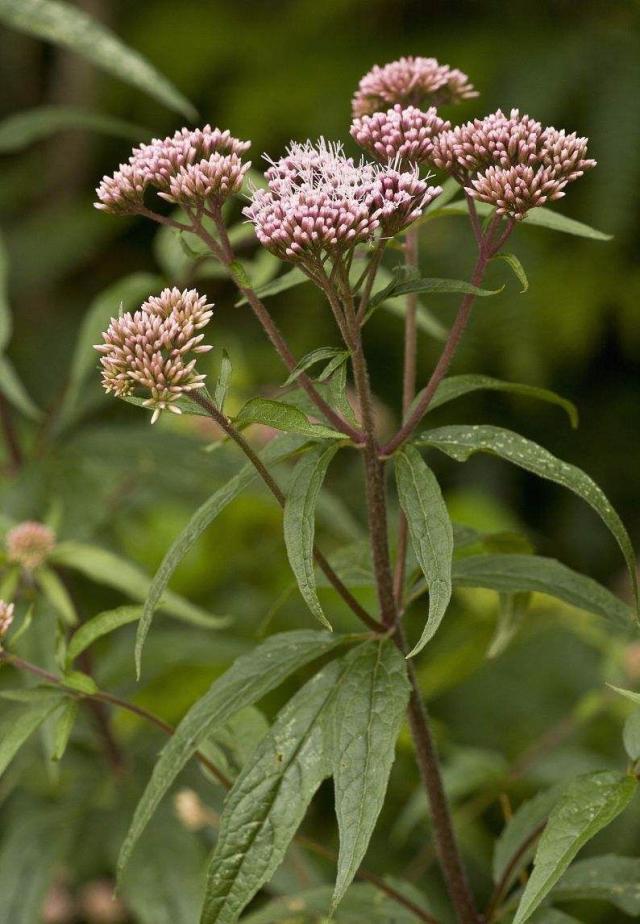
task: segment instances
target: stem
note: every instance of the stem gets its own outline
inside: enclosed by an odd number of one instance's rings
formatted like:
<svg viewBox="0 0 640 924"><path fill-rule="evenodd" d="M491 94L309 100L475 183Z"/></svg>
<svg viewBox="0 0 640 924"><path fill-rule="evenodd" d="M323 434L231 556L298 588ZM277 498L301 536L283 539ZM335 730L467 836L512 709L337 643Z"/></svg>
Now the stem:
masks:
<svg viewBox="0 0 640 924"><path fill-rule="evenodd" d="M12 473L17 473L21 468L23 461L22 452L14 426L11 409L4 395L0 393L0 423L8 452Z"/></svg>
<svg viewBox="0 0 640 924"><path fill-rule="evenodd" d="M540 836L548 822L546 817L533 829L529 835L520 845L511 858L493 892L485 912L485 918L486 924L491 924L495 919L498 908L502 900L507 893L513 871L521 859Z"/></svg>
<svg viewBox="0 0 640 924"><path fill-rule="evenodd" d="M381 239L378 243L375 249L366 272L364 285L357 314L357 320L360 326L364 323L374 281L382 259L387 242L387 239Z"/></svg>
<svg viewBox="0 0 640 924"><path fill-rule="evenodd" d="M226 416L219 411L217 407L202 394L195 392L190 397L206 410L212 418L239 447L247 457L276 499L279 505L284 508L286 498L279 486L261 460L241 434L230 422ZM332 568L322 553L314 546L314 558L320 568L333 587L353 612L372 630L376 632L384 631L384 626L369 615L344 584Z"/></svg>

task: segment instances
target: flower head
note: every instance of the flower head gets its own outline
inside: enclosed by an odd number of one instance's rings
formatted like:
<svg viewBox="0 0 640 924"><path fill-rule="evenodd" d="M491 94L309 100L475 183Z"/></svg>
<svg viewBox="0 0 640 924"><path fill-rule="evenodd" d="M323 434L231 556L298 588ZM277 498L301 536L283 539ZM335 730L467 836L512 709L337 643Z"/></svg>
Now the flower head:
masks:
<svg viewBox="0 0 640 924"><path fill-rule="evenodd" d="M383 167L345 157L340 144L329 144L322 138L318 143L292 144L283 158L272 163L266 174L269 188L254 190L250 206L243 211L254 225L258 238L263 245L282 259L307 264L321 262L328 256L334 259L349 253L358 244L371 241L378 230L384 234L395 234L416 218L439 191L418 178L416 170L401 172L393 166Z"/></svg>
<svg viewBox="0 0 640 924"><path fill-rule="evenodd" d="M158 296L152 296L134 313L127 312L116 318L112 318L107 331L103 334L104 344L96 345L95 349L101 353L102 383L105 390L119 397L129 397L139 388L150 394L143 404L154 409L152 423L157 419L161 411L167 409L177 414L182 412L175 402L189 392L202 387L206 376L195 371L196 354L210 351L211 346L201 344L204 334L200 333L212 317L212 305L195 290L166 289Z"/></svg>
<svg viewBox="0 0 640 924"><path fill-rule="evenodd" d="M56 537L52 529L37 521L24 521L7 532L6 541L8 559L12 562L19 564L28 570L33 570L42 564L55 547Z"/></svg>
<svg viewBox="0 0 640 924"><path fill-rule="evenodd" d="M355 118L352 123L350 131L357 143L376 159L382 162L397 159L404 163L414 163L419 164L430 163L434 142L434 137L442 131L451 127L449 122L440 118L434 106L424 111L413 106L403 107L399 103L386 111Z"/></svg>
<svg viewBox="0 0 640 924"><path fill-rule="evenodd" d="M163 139L154 139L133 149L128 164L122 165L112 177L105 176L97 190L98 199L97 208L118 214L135 212L141 208L146 187L152 187L164 193L166 198L188 205L201 205L214 194L220 202L239 189L250 163L242 164L241 156L250 146L250 142L241 141L225 131L207 125L201 129L191 130L184 128ZM199 190L204 194L198 197Z"/></svg>
<svg viewBox="0 0 640 924"><path fill-rule="evenodd" d="M5 602L4 600L0 599L0 640L6 635L13 621L14 615L14 604Z"/></svg>
<svg viewBox="0 0 640 924"><path fill-rule="evenodd" d="M498 215L507 215L519 221L523 219L531 208L543 206L548 200L555 200L564 196L563 188L567 182L556 178L551 169L546 167L535 168L521 164L510 167L490 167L471 181L471 186L466 188L468 194L477 200L494 206Z"/></svg>
<svg viewBox="0 0 640 924"><path fill-rule="evenodd" d="M353 115L357 117L383 110L398 103L404 106L439 105L458 102L478 95L464 72L442 65L435 58L415 57L411 56L401 58L382 67L376 65L361 80L352 102Z"/></svg>

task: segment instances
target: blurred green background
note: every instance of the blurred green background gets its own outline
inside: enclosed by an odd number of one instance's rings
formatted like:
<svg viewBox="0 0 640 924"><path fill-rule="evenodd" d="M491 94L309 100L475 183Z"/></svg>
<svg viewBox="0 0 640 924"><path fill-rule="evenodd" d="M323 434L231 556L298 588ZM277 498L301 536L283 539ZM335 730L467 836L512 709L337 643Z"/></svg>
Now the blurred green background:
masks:
<svg viewBox="0 0 640 924"><path fill-rule="evenodd" d="M434 414L434 422L485 422L513 428L587 471L602 486L639 545L638 472L640 465L640 261L640 34L637 2L489 2L373 0L179 0L83 0L77 3L153 62L196 106L202 119L250 140L255 168L264 150L276 157L291 138L341 138L349 150L350 97L364 71L404 54L433 56L467 72L481 96L445 113L454 122L515 106L548 124L587 135L598 165L552 208L615 235L607 244L522 226L510 245L527 270L531 286L524 295L510 276L501 297L481 301L454 371L478 372L551 388L575 401L582 419L573 432L556 408L502 395L470 396ZM501 828L494 786L541 734L583 708L565 740L513 786L514 798L592 766L624 765L618 730L625 706L598 707L594 718L583 698L609 678L631 686L637 677L623 643L609 637L602 626L555 605L538 602L522 637L496 662L483 658L497 611L492 594L461 594L445 632L421 658L423 688L432 701L462 817L462 836L477 888L486 891L489 836ZM129 141L69 130L14 154L0 154L0 225L6 239L15 330L8 352L33 399L44 409L60 403L80 321L96 297L123 276L136 272L160 274L158 285L188 283L184 268L168 259L155 225L105 215L92 208L95 184L129 155ZM43 518L55 508L62 538L88 539L113 548L152 571L192 510L239 465L234 454L201 452L213 435L197 419L163 422L152 431L140 410L101 398L97 371L87 388L85 422L29 462L17 478L6 473L0 489L4 512L14 518ZM162 623L150 635L143 687L134 687L130 635L124 631L96 667L101 683L121 689L175 722L221 667L255 640L274 600L289 584L278 510L259 492L240 500L210 529L176 574L175 588L212 612L233 614L234 630L214 636ZM593 576L625 596L628 592L617 549L592 511L571 495L485 456L462 466L436 461L454 518L482 529L525 528L538 550ZM0 28L1 115L49 103L85 106L141 125L140 141L174 132L184 121L145 96L63 50ZM229 282L207 276L196 283L217 305L209 339L217 347L206 361L213 376L223 346L233 360L232 406L282 381L283 373L247 308L236 308ZM388 812L380 823L398 849L392 869L421 883L433 859L423 816L401 823L412 759L406 740L400 751L407 773L394 776ZM373 380L389 425L398 418L403 330L398 317L378 311L366 330ZM326 305L306 286L272 300L274 314L298 355L337 340ZM452 217L423 226L420 261L425 275L468 277L474 247L466 222ZM343 503L339 522L328 508L319 526L326 544L356 537L364 523L356 470L340 463L328 482ZM637 852L640 814L637 808L598 842L598 851ZM76 592L88 615L120 599L79 581ZM295 594L272 620L275 627L312 625ZM119 716L117 730L152 757L159 743ZM309 826L331 840L330 792L324 792ZM435 340L421 336L419 381L425 381L439 348ZM455 301L437 297L428 306L445 325L454 315ZM585 920L625 921L617 910L577 908ZM371 867L383 871L388 858L384 834L370 852ZM44 796L38 768L28 765L23 789ZM85 876L111 875L110 860L99 857ZM487 283L505 282L505 266L494 267ZM132 793L139 793L145 771L141 765ZM27 424L19 425L28 446L34 438ZM431 871L434 902L442 891ZM118 801L125 820L130 804Z"/></svg>

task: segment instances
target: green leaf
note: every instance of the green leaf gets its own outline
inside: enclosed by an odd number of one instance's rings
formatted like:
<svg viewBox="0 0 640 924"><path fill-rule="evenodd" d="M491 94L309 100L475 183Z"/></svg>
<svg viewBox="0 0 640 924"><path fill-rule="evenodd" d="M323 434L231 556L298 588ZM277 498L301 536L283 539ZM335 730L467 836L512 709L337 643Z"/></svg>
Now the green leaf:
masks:
<svg viewBox="0 0 640 924"><path fill-rule="evenodd" d="M524 924L561 877L581 848L625 809L634 795L637 784L635 779L610 771L601 771L578 777L567 786L563 795L552 811L538 845L534 861L534 867L517 909L513 924Z"/></svg>
<svg viewBox="0 0 640 924"><path fill-rule="evenodd" d="M350 355L347 350L330 347L322 347L312 350L300 359L285 382L283 387L287 387L297 380L300 375L305 372L315 364L329 360L333 361L346 359ZM329 371L325 370L323 377L327 377L333 372L335 367L332 367Z"/></svg>
<svg viewBox="0 0 640 924"><path fill-rule="evenodd" d="M214 392L213 402L220 412L224 412L224 405L230 382L232 371L232 365L227 351L223 348L221 359L219 373Z"/></svg>
<svg viewBox="0 0 640 924"><path fill-rule="evenodd" d="M150 132L146 129L111 116L78 107L53 105L37 107L12 115L0 122L0 153L5 154L22 150L34 143L64 130L79 129L138 141Z"/></svg>
<svg viewBox="0 0 640 924"><path fill-rule="evenodd" d="M400 504L406 517L413 548L429 588L429 614L420 639L408 656L413 656L422 650L438 629L450 601L452 589L451 576L453 549L453 530L437 479L414 447L408 445L397 455L395 466Z"/></svg>
<svg viewBox="0 0 640 924"><path fill-rule="evenodd" d="M504 652L517 633L527 613L531 600L531 592L500 593L499 598L500 605L497 624L491 641L487 650L487 658L496 658Z"/></svg>
<svg viewBox="0 0 640 924"><path fill-rule="evenodd" d="M246 403L234 420L236 427L243 427L253 423L258 423L271 428L297 434L316 439L345 439L344 434L323 425L311 423L299 409L289 404L264 398L253 398Z"/></svg>
<svg viewBox="0 0 640 924"><path fill-rule="evenodd" d="M631 917L640 917L640 858L605 855L585 859L572 864L553 890L552 899L562 901L586 900L591 901L607 901Z"/></svg>
<svg viewBox="0 0 640 924"><path fill-rule="evenodd" d="M529 385L509 382L483 375L468 374L448 377L443 379L440 383L429 406L430 411L464 395L479 390L487 390L507 392L548 402L562 407L566 412L573 427L578 427L578 410L572 402L547 389ZM423 394L420 392L416 397L407 416Z"/></svg>
<svg viewBox="0 0 640 924"><path fill-rule="evenodd" d="M640 705L640 693L638 693L618 687L608 683L607 686L619 694L636 704Z"/></svg>
<svg viewBox="0 0 640 924"><path fill-rule="evenodd" d="M66 664L68 668L77 657L98 639L125 625L140 620L143 610L142 606L124 606L102 612L81 625L71 638L68 645L66 656Z"/></svg>
<svg viewBox="0 0 640 924"><path fill-rule="evenodd" d="M188 100L158 71L139 54L125 45L113 32L80 9L68 3L57 0L0 0L0 21L11 28L67 48L86 58L98 67L152 96L168 107L192 119L197 117L197 112Z"/></svg>
<svg viewBox="0 0 640 924"><path fill-rule="evenodd" d="M416 924L417 916L380 890L366 883L356 883L349 890L336 914L331 919L332 924L398 924ZM332 889L328 886L320 886L297 893L272 899L264 907L242 918L242 924L316 924L327 921L331 901Z"/></svg>
<svg viewBox="0 0 640 924"><path fill-rule="evenodd" d="M73 670L65 672L61 680L66 686L83 694L92 695L98 692L97 685L91 676L81 671Z"/></svg>
<svg viewBox="0 0 640 924"><path fill-rule="evenodd" d="M198 508L186 526L174 541L164 557L145 595L145 608L138 628L135 653L137 673L140 677L142 649L155 611L167 596L167 588L172 575L176 568L204 531L209 526L222 510L255 480L257 476L254 466L249 462L231 479ZM265 465L275 465L290 457L303 443L299 438L288 436L272 440L260 456Z"/></svg>
<svg viewBox="0 0 640 924"><path fill-rule="evenodd" d="M623 741L626 752L632 761L636 761L640 759L640 709L631 713L626 720L623 729Z"/></svg>
<svg viewBox="0 0 640 924"><path fill-rule="evenodd" d="M6 356L0 355L0 391L13 406L27 417L36 421L41 419L42 413L32 400L18 376L12 364Z"/></svg>
<svg viewBox="0 0 640 924"><path fill-rule="evenodd" d="M531 591L547 594L586 611L611 620L627 629L631 627L633 620L632 610L626 604L601 585L589 577L574 571L556 560L544 557L524 554L495 554L491 555L474 555L454 561L453 569L453 586L482 587L504 593Z"/></svg>
<svg viewBox="0 0 640 924"><path fill-rule="evenodd" d="M138 839L166 793L179 773L204 740L239 710L256 702L298 668L344 644L348 637L328 633L303 630L274 635L249 653L237 659L230 669L215 682L206 694L191 707L163 749L155 766L150 780L136 809L133 820L120 854L118 869L122 872Z"/></svg>
<svg viewBox="0 0 640 924"><path fill-rule="evenodd" d="M551 811L558 801L562 790L560 786L554 786L523 802L508 821L495 844L492 869L494 883L499 883L504 879L506 889L513 884L522 870L528 866L534 855L538 838Z"/></svg>
<svg viewBox="0 0 640 924"><path fill-rule="evenodd" d="M288 558L302 596L313 615L331 632L331 626L324 613L317 595L313 555L315 528L315 510L318 497L329 465L339 447L334 444L328 447L322 446L313 449L298 461L286 500L283 519L284 537Z"/></svg>
<svg viewBox="0 0 640 924"><path fill-rule="evenodd" d="M277 278L256 289L255 293L261 300L284 291L288 289L310 281L309 277L304 274L299 268L295 267ZM248 298L244 297L235 303L236 308L248 303Z"/></svg>
<svg viewBox="0 0 640 924"><path fill-rule="evenodd" d="M67 747L79 710L79 702L75 699L70 699L65 704L59 716L57 717L53 732L53 738L52 759L59 762L63 757Z"/></svg>
<svg viewBox="0 0 640 924"><path fill-rule="evenodd" d="M332 904L334 909L341 902L363 859L384 802L389 777L395 754L395 743L402 724L410 690L403 657L393 642L389 639L379 642L369 642L357 647L345 657L344 662L349 669L337 695L333 715L332 753L336 811L340 837L337 877Z"/></svg>
<svg viewBox="0 0 640 924"><path fill-rule="evenodd" d="M9 266L7 250L2 236L0 234L0 353L4 350L11 337L12 327L12 318L8 295L8 284Z"/></svg>
<svg viewBox="0 0 640 924"><path fill-rule="evenodd" d="M226 798L216 848L210 862L201 924L234 924L245 906L277 869L319 785L331 772L327 743L327 718L347 670L345 662L333 661L299 690L281 711L270 731L257 747L252 759L243 769Z"/></svg>
<svg viewBox="0 0 640 924"><path fill-rule="evenodd" d="M635 554L625 527L603 492L589 476L580 469L562 461L540 446L509 430L491 426L451 426L425 432L418 436L416 444L434 446L457 461L465 461L473 454L480 451L491 453L541 477L567 488L579 496L597 512L616 540L622 552L630 574L636 603L636 609L640 609L640 601Z"/></svg>
<svg viewBox="0 0 640 924"><path fill-rule="evenodd" d="M42 593L62 619L69 626L76 626L78 619L74 605L66 588L58 575L51 569L41 566L35 574L35 580Z"/></svg>
<svg viewBox="0 0 640 924"><path fill-rule="evenodd" d="M521 226L536 226L558 231L575 236L602 241L610 241L613 236L600 231L580 222L546 208L534 208L529 211ZM450 215L468 215L468 208L466 202L462 201L446 205L441 209L437 209L429 214L427 218L435 218ZM486 203L476 202L476 211L483 217L493 214L494 208Z"/></svg>
<svg viewBox="0 0 640 924"><path fill-rule="evenodd" d="M112 552L89 544L68 541L59 543L48 558L50 562L75 570L96 582L111 587L140 602L145 601L152 587L152 582L148 575L137 566ZM176 594L166 590L158 604L160 608L174 617L189 623L207 628L216 628L226 625L228 621L225 617L215 617Z"/></svg>
<svg viewBox="0 0 640 924"><path fill-rule="evenodd" d="M522 286L521 294L523 294L529 289L529 282L525 271L518 257L511 253L497 253L492 259L496 260L499 259L507 263Z"/></svg>
<svg viewBox="0 0 640 924"><path fill-rule="evenodd" d="M407 279L395 278L388 286L377 293L370 299L368 315L386 300L396 298L411 293L448 294L471 294L477 297L486 297L499 294L503 288L491 290L480 288L462 280L439 278L423 278Z"/></svg>
<svg viewBox="0 0 640 924"><path fill-rule="evenodd" d="M60 695L53 692L48 698L39 698L25 706L6 712L0 725L0 777L2 775L21 747L28 739L54 712L62 703Z"/></svg>

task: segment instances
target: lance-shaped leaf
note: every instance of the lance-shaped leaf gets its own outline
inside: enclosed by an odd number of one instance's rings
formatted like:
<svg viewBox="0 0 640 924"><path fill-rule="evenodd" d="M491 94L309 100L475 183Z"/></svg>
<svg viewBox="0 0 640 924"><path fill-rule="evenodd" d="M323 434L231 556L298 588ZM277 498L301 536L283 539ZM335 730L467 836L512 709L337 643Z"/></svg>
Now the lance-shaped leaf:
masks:
<svg viewBox="0 0 640 924"><path fill-rule="evenodd" d="M277 278L261 286L256 289L256 294L261 300L287 290L288 289L310 281L309 277L304 274L299 268L295 267ZM243 297L236 302L236 307L240 307L248 302L247 297Z"/></svg>
<svg viewBox="0 0 640 924"><path fill-rule="evenodd" d="M532 208L527 214L525 220L520 224L525 228L530 226L541 227L565 233L571 235L601 241L608 241L612 239L612 235L603 232L552 210L547 207ZM447 216L459 215L468 216L468 207L466 201L461 201L448 204L441 209L436 209L425 216L426 220ZM493 206L485 203L475 202L476 210L481 217L487 217L494 212Z"/></svg>
<svg viewBox="0 0 640 924"><path fill-rule="evenodd" d="M562 791L561 786L557 785L538 794L520 805L508 821L495 844L492 868L494 883L503 883L505 889L510 887L522 870L528 866L534 855L538 839L551 811L558 801Z"/></svg>
<svg viewBox="0 0 640 924"><path fill-rule="evenodd" d="M317 595L313 555L315 528L315 509L319 493L329 465L339 447L335 445L317 447L301 458L296 467L286 500L283 519L284 535L288 558L302 596L314 616L331 631L331 626L324 613Z"/></svg>
<svg viewBox="0 0 640 924"><path fill-rule="evenodd" d="M599 486L582 470L557 458L544 448L512 431L497 427L485 426L451 426L425 432L419 435L415 442L420 445L433 446L458 461L465 461L476 452L487 452L498 456L530 472L567 488L580 497L597 512L616 540L623 554L631 577L637 609L640 605L635 555L629 536L620 518Z"/></svg>
<svg viewBox="0 0 640 924"><path fill-rule="evenodd" d="M370 300L367 318L381 304L388 299L397 298L410 293L437 294L469 294L478 297L489 297L500 293L502 289L492 290L481 288L463 280L444 278L417 278L403 279L397 276L389 285L375 294Z"/></svg>
<svg viewBox="0 0 640 924"><path fill-rule="evenodd" d="M58 0L0 0L0 21L7 26L67 48L86 58L98 67L145 92L170 108L193 119L198 113L188 100L159 72L139 54L125 45L113 32L74 5Z"/></svg>
<svg viewBox="0 0 640 924"><path fill-rule="evenodd" d="M140 619L143 611L142 606L124 606L99 613L99 614L83 623L73 635L68 644L66 655L66 667L69 668L74 660L84 651L98 639L120 627Z"/></svg>
<svg viewBox="0 0 640 924"><path fill-rule="evenodd" d="M331 747L335 792L335 802L340 838L337 877L333 898L334 909L345 895L363 859L384 802L389 777L395 754L395 745L409 697L409 687L404 659L394 643L389 639L379 642L370 642L359 646L345 657L344 662L349 668L336 698L333 714L333 733Z"/></svg>
<svg viewBox="0 0 640 924"><path fill-rule="evenodd" d="M64 707L56 721L52 736L52 749L51 758L55 761L60 761L64 755L79 711L79 702L75 699L70 699L65 703Z"/></svg>
<svg viewBox="0 0 640 924"><path fill-rule="evenodd" d="M72 599L66 587L56 572L51 569L41 566L34 575L36 584L63 621L69 626L76 626L78 619Z"/></svg>
<svg viewBox="0 0 640 924"><path fill-rule="evenodd" d="M482 587L504 593L513 593L521 591L531 591L547 594L586 611L611 620L625 628L630 628L633 622L633 613L629 606L591 578L574 571L556 560L540 556L521 554L495 554L491 555L475 555L455 561L453 567L453 586Z"/></svg>
<svg viewBox="0 0 640 924"><path fill-rule="evenodd" d="M163 797L179 773L207 736L228 721L231 716L244 707L253 704L278 685L296 669L344 644L348 637L328 633L303 630L274 635L248 654L237 659L229 670L218 679L204 696L193 705L179 724L174 734L164 747L154 768L151 778L137 807L126 839L121 850L118 867L121 873L136 843Z"/></svg>
<svg viewBox="0 0 640 924"><path fill-rule="evenodd" d="M351 887L337 912L331 919L332 924L411 924L419 920L414 912L404 907L391 897L368 883L357 883ZM320 886L290 895L274 898L260 909L242 918L242 924L307 924L315 924L326 921L331 901L332 889L328 886ZM422 895L414 888L402 882L403 893L426 911Z"/></svg>
<svg viewBox="0 0 640 924"><path fill-rule="evenodd" d="M38 422L42 416L41 410L36 406L19 377L13 365L6 356L0 355L0 391L13 406L27 417Z"/></svg>
<svg viewBox="0 0 640 924"><path fill-rule="evenodd" d="M223 348L220 366L219 373L214 392L213 401L216 407L222 412L224 411L224 405L230 382L232 371L232 366L228 352Z"/></svg>
<svg viewBox="0 0 640 924"><path fill-rule="evenodd" d="M149 131L137 125L97 112L77 107L52 105L37 107L12 115L0 122L0 153L10 153L21 150L36 142L64 130L85 130L140 141Z"/></svg>
<svg viewBox="0 0 640 924"><path fill-rule="evenodd" d="M522 284L521 294L523 294L529 289L529 284L527 276L523 266L518 257L514 254L506 252L502 252L496 254L492 259L497 260L501 260L507 263L518 280Z"/></svg>
<svg viewBox="0 0 640 924"><path fill-rule="evenodd" d="M284 383L283 387L287 387L297 380L299 376L313 366L320 362L329 361L319 378L320 382L330 376L337 366L341 364L349 356L349 352L345 350L332 347L322 347L313 350L300 359Z"/></svg>
<svg viewBox="0 0 640 924"><path fill-rule="evenodd" d="M625 809L636 791L637 783L634 778L609 771L602 771L578 777L570 783L552 811L538 845L534 861L534 867L517 909L513 924L524 924L559 880L581 848Z"/></svg>
<svg viewBox="0 0 640 924"><path fill-rule="evenodd" d="M249 462L231 479L198 508L186 526L174 541L162 561L148 589L143 615L140 621L137 634L135 657L138 676L140 675L142 650L151 624L154 612L167 597L166 588L176 568L204 531L213 521L223 509L255 480L257 476L254 466ZM300 437L289 436L273 439L260 456L265 465L275 465L285 460L305 442Z"/></svg>
<svg viewBox="0 0 640 924"><path fill-rule="evenodd" d="M450 600L452 588L451 577L453 550L453 531L448 512L435 476L414 447L408 446L397 455L395 466L400 504L406 517L413 548L429 588L429 612L426 624L419 641L410 653L410 657L417 654L435 634L441 622Z"/></svg>
<svg viewBox="0 0 640 924"><path fill-rule="evenodd" d="M271 877L279 865L319 785L332 772L328 743L330 712L348 669L343 661L334 661L308 682L281 711L270 731L261 741L250 760L244 767L225 801L216 848L210 863L201 924L235 924L243 909L257 892Z"/></svg>
<svg viewBox="0 0 640 924"><path fill-rule="evenodd" d="M585 859L572 864L553 890L552 899L563 901L585 900L590 901L607 901L631 917L640 917L640 858L605 855Z"/></svg>
<svg viewBox="0 0 640 924"><path fill-rule="evenodd" d="M573 427L578 426L578 410L572 402L547 389L525 384L507 382L490 376L469 374L449 377L442 380L437 389L429 406L430 411L454 399L479 390L501 391L544 401L558 405L565 410ZM416 397L412 407L420 400L421 391ZM406 416L410 414L410 409Z"/></svg>
<svg viewBox="0 0 640 924"><path fill-rule="evenodd" d="M234 420L236 427L243 427L251 423L258 423L275 429L316 439L345 439L344 434L323 425L310 422L302 411L290 404L263 398L253 398L246 403Z"/></svg>
<svg viewBox="0 0 640 924"><path fill-rule="evenodd" d="M17 708L13 711L4 713L0 729L0 777L27 739L63 704L64 698L58 692L51 692L49 696L43 696L30 702L24 707Z"/></svg>

